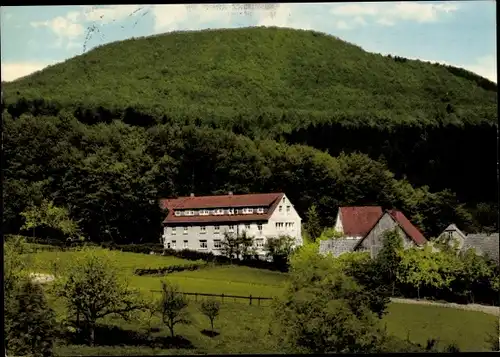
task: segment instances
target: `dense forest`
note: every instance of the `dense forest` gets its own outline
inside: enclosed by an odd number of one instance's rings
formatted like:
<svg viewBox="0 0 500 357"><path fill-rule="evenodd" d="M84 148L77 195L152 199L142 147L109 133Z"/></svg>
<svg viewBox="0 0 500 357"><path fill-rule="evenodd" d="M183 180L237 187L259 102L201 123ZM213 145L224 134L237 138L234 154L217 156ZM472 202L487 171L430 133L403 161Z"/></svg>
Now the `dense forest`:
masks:
<svg viewBox="0 0 500 357"><path fill-rule="evenodd" d="M4 167L4 225L6 232L17 233L24 222L20 213L45 199L66 208L88 238L97 241L156 241L159 237L161 214L156 199L174 195L256 192L285 191L302 215L315 203L325 227L332 224L339 205L378 204L403 210L428 236L435 236L452 221L468 231L489 230L497 228L497 186L496 167L497 117L497 84L462 69L370 53L335 37L311 31L270 28L249 28L172 33L111 43L11 83L3 83Z"/></svg>

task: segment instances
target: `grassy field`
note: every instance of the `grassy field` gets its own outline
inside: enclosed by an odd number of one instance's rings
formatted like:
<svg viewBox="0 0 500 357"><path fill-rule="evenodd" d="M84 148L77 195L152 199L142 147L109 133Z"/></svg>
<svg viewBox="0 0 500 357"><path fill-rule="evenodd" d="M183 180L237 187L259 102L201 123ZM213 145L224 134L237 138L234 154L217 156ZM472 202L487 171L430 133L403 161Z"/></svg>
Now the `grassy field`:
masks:
<svg viewBox="0 0 500 357"><path fill-rule="evenodd" d="M56 349L57 355L130 355L230 353L274 353L278 352L267 335L271 310L267 302L260 306L249 306L247 300L235 301L227 298L221 306L221 313L216 322L215 326L220 335L211 338L202 332L209 327L209 320L199 312L199 302L191 300L189 308L192 322L190 325L180 325L176 332L182 339L169 348L165 338L168 334L168 330L162 327L157 316L147 323L146 315L140 313L130 324L120 319L105 319L102 323L116 330L105 332L106 341L101 341L93 348L59 342ZM119 263L127 272L132 286L141 290L147 298L153 296L148 290L159 290L161 279L167 279L179 285L182 291L191 292L272 297L280 294L283 290L286 279L286 274L253 268L237 266L215 266L202 269L171 274L166 277L136 276L132 275L133 269L148 267L162 267L171 264L187 264L193 262L171 257L152 256L133 253L118 253ZM439 347L455 342L462 351L488 351L487 335L493 332L496 317L479 312L432 306L391 303L387 315L382 319L390 333L401 338L409 337L412 341L424 344L430 338L439 339ZM63 267L78 252L41 252L32 255L37 271L50 273L51 261L58 260ZM64 309L57 300L50 298L51 303L60 316ZM148 337L146 332L150 326L159 329ZM102 250L98 250L95 254L102 254Z"/></svg>
<svg viewBox="0 0 500 357"><path fill-rule="evenodd" d="M425 345L427 339L432 338L439 339L438 345L443 346L455 342L462 351L486 351L490 350L487 340L488 335L494 332L495 321L499 318L482 312L462 310L451 308L435 306L398 303L390 303L388 310L388 314L383 318L387 325L388 332L398 337L406 339L409 333L410 340Z"/></svg>
<svg viewBox="0 0 500 357"><path fill-rule="evenodd" d="M128 275L132 275L135 269L142 268L156 268L165 267L173 265L183 265L192 264L196 262L169 256L150 255L127 252L119 252L115 251L116 255L116 261L120 268ZM32 268L37 272L50 274L53 270L54 262L62 273L80 252L76 250L70 250L68 251L46 251L28 254ZM99 255L105 253L106 249L96 248L94 254Z"/></svg>

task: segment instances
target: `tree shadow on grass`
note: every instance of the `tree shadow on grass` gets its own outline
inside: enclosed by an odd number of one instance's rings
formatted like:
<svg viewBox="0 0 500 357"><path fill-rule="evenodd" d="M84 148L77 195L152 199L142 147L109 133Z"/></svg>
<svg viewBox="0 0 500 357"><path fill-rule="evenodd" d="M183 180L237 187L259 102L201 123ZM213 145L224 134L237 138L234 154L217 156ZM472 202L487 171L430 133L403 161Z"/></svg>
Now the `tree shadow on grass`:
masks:
<svg viewBox="0 0 500 357"><path fill-rule="evenodd" d="M221 333L218 332L204 329L204 330L201 331L202 334L209 337L213 337L212 338L217 336Z"/></svg>
<svg viewBox="0 0 500 357"><path fill-rule="evenodd" d="M95 330L95 346L147 346L152 348L177 349L193 349L195 348L189 340L181 336L176 336L173 338L169 336L155 336L151 333L161 331L157 328L150 329L150 333L129 330L125 330L116 326L98 325ZM66 336L68 341L73 344L82 344L88 341L80 334L73 333Z"/></svg>

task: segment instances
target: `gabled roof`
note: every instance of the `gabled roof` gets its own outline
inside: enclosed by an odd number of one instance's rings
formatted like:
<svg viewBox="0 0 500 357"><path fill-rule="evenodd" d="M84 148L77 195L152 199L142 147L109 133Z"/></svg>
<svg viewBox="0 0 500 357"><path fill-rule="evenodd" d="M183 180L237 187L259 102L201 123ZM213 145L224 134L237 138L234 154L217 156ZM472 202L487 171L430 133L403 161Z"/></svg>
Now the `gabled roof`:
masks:
<svg viewBox="0 0 500 357"><path fill-rule="evenodd" d="M319 253L323 254L332 253L333 257L337 257L341 254L354 251L355 246L363 239L361 238L356 238L354 239L332 239L320 241Z"/></svg>
<svg viewBox="0 0 500 357"><path fill-rule="evenodd" d="M357 248L368 235L376 226L379 222L385 215L389 215L398 225L410 238L414 243L420 246L426 243L427 241L423 235L406 217L403 213L397 210L386 210L377 220L373 226L367 234L362 239L358 241L355 248Z"/></svg>
<svg viewBox="0 0 500 357"><path fill-rule="evenodd" d="M265 194L222 195L212 196L188 197L181 197L173 199L164 199L160 200L160 206L165 209L168 209L168 214L163 223L197 223L226 222L257 221L265 221L269 219L284 195L284 193L269 193ZM251 214L215 215L202 216L198 215L192 216L174 216L175 210L196 209L231 208L243 208L245 207L264 207L268 210L263 214Z"/></svg>
<svg viewBox="0 0 500 357"><path fill-rule="evenodd" d="M418 228L413 225L401 211L395 210L389 210L388 212L396 221L409 237L418 245L424 245L427 241L423 235L418 229Z"/></svg>
<svg viewBox="0 0 500 357"><path fill-rule="evenodd" d="M340 217L345 235L352 237L365 237L382 215L383 213L381 206L361 206L359 207L340 207Z"/></svg>
<svg viewBox="0 0 500 357"><path fill-rule="evenodd" d="M475 248L476 252L482 255L487 255L498 263L499 261L499 236L498 232L493 234L467 234L462 250L465 251L471 248Z"/></svg>
<svg viewBox="0 0 500 357"><path fill-rule="evenodd" d="M442 233L442 234L446 232L454 232L458 233L464 240L466 237L466 235L454 224L450 224Z"/></svg>

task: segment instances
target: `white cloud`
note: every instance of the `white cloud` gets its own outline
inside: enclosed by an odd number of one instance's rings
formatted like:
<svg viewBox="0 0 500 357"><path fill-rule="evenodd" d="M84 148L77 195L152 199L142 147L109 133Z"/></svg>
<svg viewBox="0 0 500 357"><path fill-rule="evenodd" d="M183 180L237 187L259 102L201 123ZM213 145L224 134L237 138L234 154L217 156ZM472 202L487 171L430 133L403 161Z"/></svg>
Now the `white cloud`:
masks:
<svg viewBox="0 0 500 357"><path fill-rule="evenodd" d="M465 69L486 78L495 83L497 83L497 61L495 55L490 55L486 56L479 57L472 63L462 63L437 60L427 59L429 58L406 57L410 59L418 60L427 62L443 64Z"/></svg>
<svg viewBox="0 0 500 357"><path fill-rule="evenodd" d="M1 81L12 81L19 78L26 76L42 69L46 67L55 63L55 61L49 62L21 62L17 63L13 62L4 62L2 59L1 66Z"/></svg>
<svg viewBox="0 0 500 357"><path fill-rule="evenodd" d="M103 24L108 24L112 22L119 21L129 16L132 16L136 13L144 9L150 7L145 5L111 5L102 7L92 6L81 6L82 10L76 18L81 21L90 22L97 22Z"/></svg>
<svg viewBox="0 0 500 357"><path fill-rule="evenodd" d="M384 26L392 26L399 21L414 21L419 23L434 22L438 20L443 14L453 12L459 8L457 2L452 2L441 4L426 3L406 2L393 2L391 3L369 3L335 4L331 5L330 13L336 17L349 18L363 18L361 19L371 18L377 23ZM358 21L358 25L362 23ZM349 28L353 27L351 24Z"/></svg>
<svg viewBox="0 0 500 357"><path fill-rule="evenodd" d="M84 33L84 29L81 24L72 22L71 20L66 17L59 16L49 21L39 22L31 22L30 25L35 28L40 27L47 27L53 31L57 36L59 40L65 39L69 39L77 37Z"/></svg>

